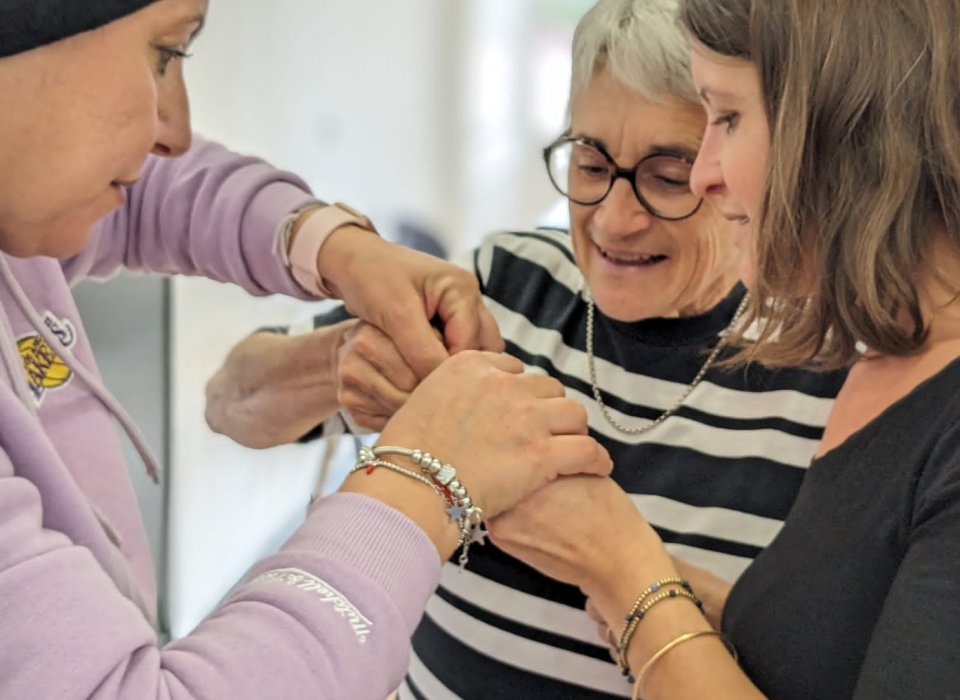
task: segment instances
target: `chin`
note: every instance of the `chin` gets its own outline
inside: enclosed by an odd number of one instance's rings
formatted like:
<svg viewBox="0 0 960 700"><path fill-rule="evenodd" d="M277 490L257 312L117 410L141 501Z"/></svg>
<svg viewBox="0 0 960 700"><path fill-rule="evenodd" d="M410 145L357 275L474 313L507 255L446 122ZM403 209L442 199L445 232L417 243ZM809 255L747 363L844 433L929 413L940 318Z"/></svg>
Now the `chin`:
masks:
<svg viewBox="0 0 960 700"><path fill-rule="evenodd" d="M622 299L616 299L617 295L606 295L601 292L595 294L594 298L597 309L606 317L620 322L629 323L642 321L662 315L656 308L646 304L642 305L634 303L624 303Z"/></svg>
<svg viewBox="0 0 960 700"><path fill-rule="evenodd" d="M4 236L0 246L4 252L15 257L24 258L42 256L63 259L71 257L82 251L90 241L93 223L80 224L75 222L70 225L35 230L28 234L8 236Z"/></svg>
<svg viewBox="0 0 960 700"><path fill-rule="evenodd" d="M89 244L91 238L93 223L84 227L75 229L68 233L64 233L51 241L40 254L55 258L62 259L71 257L79 253Z"/></svg>

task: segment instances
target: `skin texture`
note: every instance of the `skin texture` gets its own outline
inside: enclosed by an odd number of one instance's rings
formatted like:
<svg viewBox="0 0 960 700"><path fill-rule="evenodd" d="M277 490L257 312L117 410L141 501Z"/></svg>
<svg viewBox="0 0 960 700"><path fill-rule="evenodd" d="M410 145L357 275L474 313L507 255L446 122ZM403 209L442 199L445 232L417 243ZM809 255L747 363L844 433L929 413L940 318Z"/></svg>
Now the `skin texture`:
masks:
<svg viewBox="0 0 960 700"><path fill-rule="evenodd" d="M667 221L651 216L638 201L628 181L619 178L603 202L589 206L570 203L571 238L578 267L582 270L601 312L621 321L700 314L710 309L729 293L736 281L737 260L724 225L708 205L691 217L680 221ZM600 141L620 167L630 167L657 148L673 148L694 160L705 125L703 111L694 105L672 101L662 104L648 101L616 80L607 71L599 70L571 107L571 135L587 136ZM642 255L666 257L664 261L651 264L617 264L609 258L631 261Z"/></svg>
<svg viewBox="0 0 960 700"><path fill-rule="evenodd" d="M473 500L488 517L496 516L563 475L584 473L607 476L613 468L608 453L587 434L586 413L579 404L563 397L563 385L549 377L524 374L521 362L506 355L465 351L445 362L422 383L381 434L379 445L427 446L432 454L452 462ZM340 490L369 494L409 515L433 539L442 562L455 550L457 533L440 506L442 502L431 491L415 481L381 468L370 474L361 471L348 477ZM414 471L419 467L403 457L391 456L390 460ZM449 386L456 386L458 391L450 393Z"/></svg>
<svg viewBox="0 0 960 700"><path fill-rule="evenodd" d="M136 181L147 154L179 155L190 146L189 107L182 74L182 62L164 50L185 51L201 23L208 3L200 0L164 0L98 29L0 61L0 88L8 104L0 115L0 130L7 144L0 152L0 171L18 174L0 183L0 250L18 256L45 255L64 258L77 252L87 241L92 224L124 202L120 183Z"/></svg>
<svg viewBox="0 0 960 700"><path fill-rule="evenodd" d="M476 278L467 271L423 253L388 243L366 231L344 227L334 232L321 249L318 260L319 273L336 291L351 312L384 331L396 344L405 362L421 380L452 354L468 349L503 351L504 344L495 321L483 304ZM436 316L443 322L444 337L439 339L428 321ZM394 274L384 274L383 270L391 270Z"/></svg>
<svg viewBox="0 0 960 700"><path fill-rule="evenodd" d="M770 133L757 69L753 63L720 55L695 42L691 59L692 69L707 115L707 125L700 151L695 162L691 182L694 192L712 201L733 226L733 241L740 253L739 275L748 288L753 288L755 277L754 240L751 224L760 220L765 171L769 155Z"/></svg>
<svg viewBox="0 0 960 700"><path fill-rule="evenodd" d="M580 587L588 597L588 613L598 624L598 635L608 643L620 637L625 626L624 616L639 594L653 581L697 573L692 567L678 567L665 550L660 540L627 496L611 479L583 476L558 479L488 524L492 542L508 553L549 576ZM679 646L643 678L642 698L681 700L706 697L739 699L761 697L757 690L735 665L716 637L703 637ZM628 647L628 660L632 669L637 670L659 649L682 634L710 629L710 622L687 599L679 598L656 605L644 618ZM690 578L695 591L708 587L710 581ZM693 666L699 670L695 675L688 672Z"/></svg>
<svg viewBox="0 0 960 700"><path fill-rule="evenodd" d="M232 428L236 442L252 448L264 448L294 442L328 417L339 408L336 393L336 369L338 362L338 351L347 335L358 325L359 321L345 321L314 332L291 337L270 333L255 333L233 348L221 369L208 382L206 388L206 418L209 426L216 432L224 432ZM277 361L264 368L260 359L267 355ZM274 420L264 421L264 415L272 415ZM271 376L262 375L264 371L273 372ZM288 367L296 367L297 372L290 372Z"/></svg>

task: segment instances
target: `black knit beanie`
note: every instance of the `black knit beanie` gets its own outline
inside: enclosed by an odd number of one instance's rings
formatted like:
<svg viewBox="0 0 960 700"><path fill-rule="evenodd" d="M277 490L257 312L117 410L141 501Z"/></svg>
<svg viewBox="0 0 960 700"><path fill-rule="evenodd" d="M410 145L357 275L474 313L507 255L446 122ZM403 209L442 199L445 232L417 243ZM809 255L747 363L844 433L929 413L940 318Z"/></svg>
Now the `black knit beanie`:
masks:
<svg viewBox="0 0 960 700"><path fill-rule="evenodd" d="M96 28L141 9L157 0L0 0L0 57L9 56L83 32Z"/></svg>

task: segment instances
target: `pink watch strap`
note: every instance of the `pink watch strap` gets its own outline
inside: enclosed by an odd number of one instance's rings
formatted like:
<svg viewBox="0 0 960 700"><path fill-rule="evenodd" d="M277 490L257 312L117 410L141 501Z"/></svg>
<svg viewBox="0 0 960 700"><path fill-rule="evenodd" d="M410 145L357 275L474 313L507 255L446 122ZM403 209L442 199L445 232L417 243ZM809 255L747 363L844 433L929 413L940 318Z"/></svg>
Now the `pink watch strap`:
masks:
<svg viewBox="0 0 960 700"><path fill-rule="evenodd" d="M334 295L319 274L317 267L317 261L320 249L334 231L345 225L355 225L375 233L375 229L366 217L344 204L337 203L322 208L312 213L307 221L301 226L293 240L288 255L291 273L300 286L309 292L327 298Z"/></svg>

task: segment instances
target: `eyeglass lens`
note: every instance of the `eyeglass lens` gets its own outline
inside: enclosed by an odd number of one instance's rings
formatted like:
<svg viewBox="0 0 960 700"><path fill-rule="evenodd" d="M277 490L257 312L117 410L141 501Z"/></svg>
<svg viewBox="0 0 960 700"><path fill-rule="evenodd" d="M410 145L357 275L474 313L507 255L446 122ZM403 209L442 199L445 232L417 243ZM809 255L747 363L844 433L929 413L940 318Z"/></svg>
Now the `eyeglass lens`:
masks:
<svg viewBox="0 0 960 700"><path fill-rule="evenodd" d="M550 178L561 193L580 204L596 204L604 199L612 187L616 166L599 150L589 145L573 140L560 142L552 147L549 155L548 166ZM701 201L690 189L689 183L692 166L686 159L670 155L654 155L644 159L636 166L634 174L634 187L644 205L651 209L653 214L670 218L680 218L695 212Z"/></svg>

